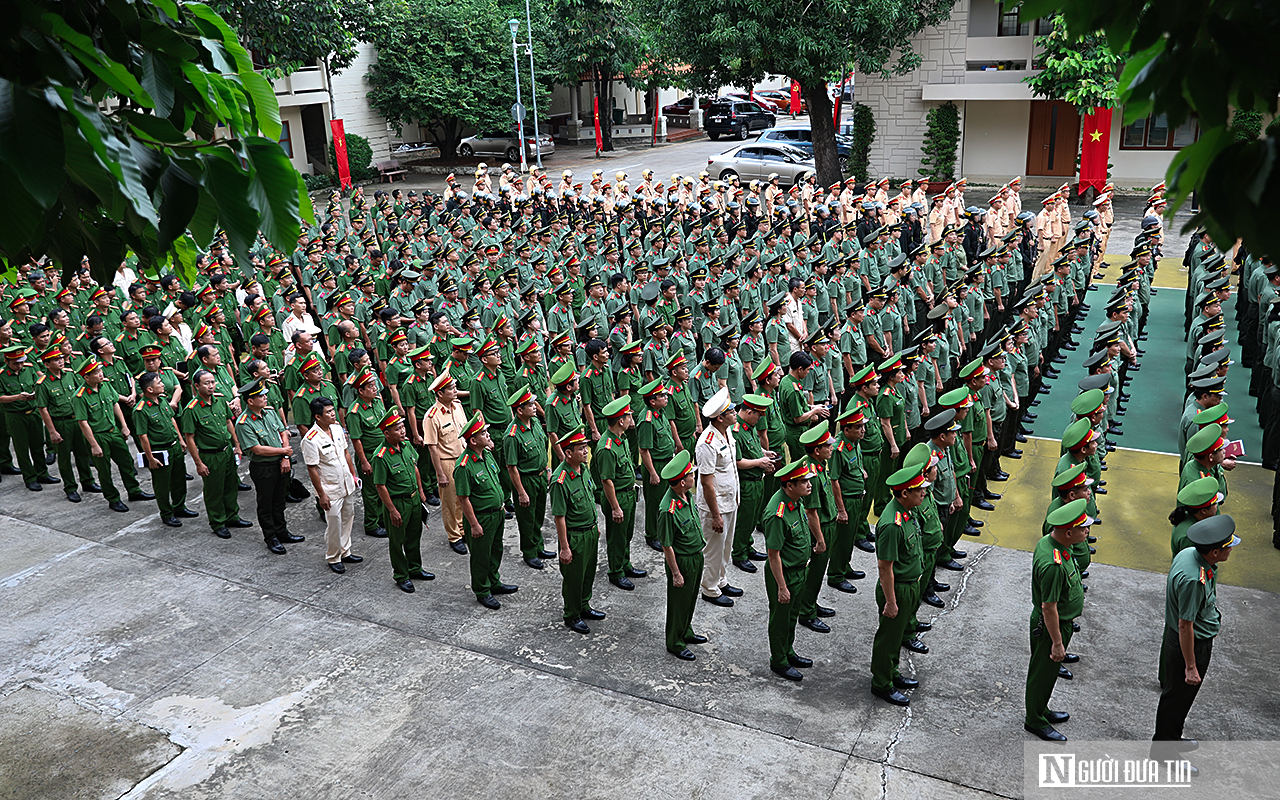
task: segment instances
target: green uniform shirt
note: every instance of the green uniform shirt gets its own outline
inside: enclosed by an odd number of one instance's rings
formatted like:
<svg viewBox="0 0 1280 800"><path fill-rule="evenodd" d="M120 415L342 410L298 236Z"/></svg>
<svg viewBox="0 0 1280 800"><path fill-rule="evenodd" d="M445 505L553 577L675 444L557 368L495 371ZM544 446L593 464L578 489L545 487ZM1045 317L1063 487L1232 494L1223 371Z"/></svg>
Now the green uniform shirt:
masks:
<svg viewBox="0 0 1280 800"><path fill-rule="evenodd" d="M116 430L118 424L114 414L114 407L118 398L103 382L97 389L91 389L86 385L75 394L72 400L75 419L79 421L87 421L91 430L95 433L103 433Z"/></svg>
<svg viewBox="0 0 1280 800"><path fill-rule="evenodd" d="M1195 519L1188 517L1174 527L1171 533L1171 545L1172 555L1175 556L1183 550L1194 547L1187 535L1187 531L1191 525L1195 523Z"/></svg>
<svg viewBox="0 0 1280 800"><path fill-rule="evenodd" d="M867 421L865 435L860 444L863 452L878 455L883 448L885 441L884 433L878 422L879 416L876 411L874 404L875 398L867 399L858 393L855 407L862 411Z"/></svg>
<svg viewBox="0 0 1280 800"><path fill-rule="evenodd" d="M345 417L350 437L353 442L359 439L364 450L366 458L385 443L385 438L379 424L386 415L386 409L381 400L375 398L371 401L359 400L349 408Z"/></svg>
<svg viewBox="0 0 1280 800"><path fill-rule="evenodd" d="M675 422L676 430L680 437L683 448L692 448L695 436L698 410L695 406L691 390L687 382L683 384L677 384L673 381L670 385L671 395L667 411L669 418Z"/></svg>
<svg viewBox="0 0 1280 800"><path fill-rule="evenodd" d="M37 407L46 408L51 418L58 420L71 418L74 414L72 399L79 387L75 374L68 370L64 370L59 378L55 378L50 374L42 375L37 380L35 403Z"/></svg>
<svg viewBox="0 0 1280 800"><path fill-rule="evenodd" d="M554 434L561 439L567 436L583 424L582 415L576 397L557 393L547 408L549 434Z"/></svg>
<svg viewBox="0 0 1280 800"><path fill-rule="evenodd" d="M616 494L633 493L635 489L635 465L626 436L615 436L611 430L606 430L596 444L591 464L591 468L601 494L601 503L608 503L603 493L603 482L607 480L612 481Z"/></svg>
<svg viewBox="0 0 1280 800"><path fill-rule="evenodd" d="M280 460L281 456L260 455L249 450L256 445L277 448L283 447L281 433L286 430L279 415L269 408L264 408L259 414L249 410L240 414L235 423L236 435L244 452L249 454L251 462L275 462Z"/></svg>
<svg viewBox="0 0 1280 800"><path fill-rule="evenodd" d="M516 420L509 426L501 444L503 449L504 463L508 466L513 466L521 473L533 473L542 472L547 467L549 442L547 435L538 419L534 417L526 424Z"/></svg>
<svg viewBox="0 0 1280 800"><path fill-rule="evenodd" d="M14 395L27 392L36 393L37 383L39 376L35 368L27 364L15 372L7 364L0 372L0 394L7 395ZM33 412L37 406L36 398L32 398L3 404L0 408L11 414L27 414Z"/></svg>
<svg viewBox="0 0 1280 800"><path fill-rule="evenodd" d="M701 526L691 498L687 495L681 498L668 488L659 503L661 510L658 515L656 537L659 543L664 547L671 547L677 557L695 556L702 552L705 542ZM686 576L685 581L696 580L696 576Z"/></svg>
<svg viewBox="0 0 1280 800"><path fill-rule="evenodd" d="M226 399L222 396L215 393L208 401L198 396L186 405L180 417L180 429L183 434L194 434L194 441L198 451L214 451L223 449L232 444L232 437L225 423L231 416Z"/></svg>
<svg viewBox="0 0 1280 800"><path fill-rule="evenodd" d="M878 427L878 420L888 420L896 442L899 448L905 449L907 442L905 415L905 402L896 386L892 387L886 384L881 390L875 401L875 407ZM869 422L868 428L872 427Z"/></svg>
<svg viewBox="0 0 1280 800"><path fill-rule="evenodd" d="M938 459L937 474L930 491L939 509L948 507L955 500L957 487L956 478L956 471L952 462L950 449L932 440L929 443L932 452Z"/></svg>
<svg viewBox="0 0 1280 800"><path fill-rule="evenodd" d="M839 439L831 461L830 479L839 485L843 498L847 499L862 496L865 492L865 484L864 463L860 443L849 440L842 435Z"/></svg>
<svg viewBox="0 0 1280 800"><path fill-rule="evenodd" d="M292 402L293 420L296 425L311 426L314 420L310 408L311 401L319 397L326 397L338 406L340 402L336 388L327 381L323 381L317 385L303 382L294 395Z"/></svg>
<svg viewBox="0 0 1280 800"><path fill-rule="evenodd" d="M476 513L500 510L503 504L503 493L499 478L499 468L493 456L486 450L478 455L471 448L467 448L461 458L456 462L453 474L457 496L462 497L469 497Z"/></svg>
<svg viewBox="0 0 1280 800"><path fill-rule="evenodd" d="M1188 547L1174 556L1166 584L1166 600L1165 623L1167 628L1177 631L1179 620L1190 620L1193 624L1193 631L1195 639L1208 639L1216 637L1220 630L1220 614L1216 606L1216 578L1217 566L1211 564L1193 547Z"/></svg>
<svg viewBox="0 0 1280 800"><path fill-rule="evenodd" d="M584 371L579 381L583 404L590 406L596 421L597 427L602 433L606 423L603 414L603 408L616 397L616 387L613 374L609 367L599 368L591 367Z"/></svg>
<svg viewBox="0 0 1280 800"><path fill-rule="evenodd" d="M1069 546L1062 545L1050 536L1042 536L1033 551L1031 592L1033 608L1032 619L1038 619L1041 612L1041 603L1056 602L1059 620L1065 622L1074 619L1082 613L1084 592L1078 567Z"/></svg>
<svg viewBox="0 0 1280 800"><path fill-rule="evenodd" d="M796 437L803 432L804 424L795 422L795 419L809 410L807 398L801 383L789 374L783 377L776 391L776 405L779 409L788 436ZM771 445L780 446L782 443L775 443L771 441Z"/></svg>
<svg viewBox="0 0 1280 800"><path fill-rule="evenodd" d="M895 580L901 582L912 582L920 578L923 572L923 540L921 528L921 513L918 508L911 511L904 509L894 497L887 504L876 525L876 542L877 560L892 561Z"/></svg>
<svg viewBox="0 0 1280 800"><path fill-rule="evenodd" d="M594 499L595 491L595 484L588 469L583 465L578 472L572 471L566 463L562 463L553 475L550 487L550 495L552 515L565 518L566 527L571 530L592 529L596 528L596 516Z"/></svg>
<svg viewBox="0 0 1280 800"><path fill-rule="evenodd" d="M486 367L479 372L471 386L468 404L471 411L481 411L486 425L499 426L504 430L512 421L512 413L506 402L509 396L507 384L501 373L489 373Z"/></svg>
<svg viewBox="0 0 1280 800"><path fill-rule="evenodd" d="M674 439L671 429L670 422L665 413L665 409L657 409L649 408L644 413L637 427L637 445L640 450L649 450L651 459L655 462L665 462L674 456Z"/></svg>
<svg viewBox="0 0 1280 800"><path fill-rule="evenodd" d="M782 565L786 570L806 566L811 553L812 538L804 511L799 501L790 499L780 488L764 506L764 519L763 526L766 549L779 551Z"/></svg>
<svg viewBox="0 0 1280 800"><path fill-rule="evenodd" d="M830 462L823 462L810 458L813 473L810 477L812 490L808 496L801 498L805 509L813 509L817 511L820 524L824 526L834 522L836 515L836 508L834 500Z"/></svg>
<svg viewBox="0 0 1280 800"><path fill-rule="evenodd" d="M167 400L163 396L155 400L143 400L135 405L132 416L132 430L138 436L148 436L152 450L167 449L177 443L178 436L174 421L173 411Z"/></svg>
<svg viewBox="0 0 1280 800"><path fill-rule="evenodd" d="M748 425L740 419L731 428L736 446L738 460L756 460L764 457L764 449L760 441L756 426ZM739 469L739 477L746 480L761 480L765 474L764 469L759 467Z"/></svg>
<svg viewBox="0 0 1280 800"><path fill-rule="evenodd" d="M386 486L388 492L393 498L411 495L417 492L418 484L416 473L417 454L414 448L403 442L393 448L390 444L385 444L374 452L371 462L372 470L372 480L374 484Z"/></svg>

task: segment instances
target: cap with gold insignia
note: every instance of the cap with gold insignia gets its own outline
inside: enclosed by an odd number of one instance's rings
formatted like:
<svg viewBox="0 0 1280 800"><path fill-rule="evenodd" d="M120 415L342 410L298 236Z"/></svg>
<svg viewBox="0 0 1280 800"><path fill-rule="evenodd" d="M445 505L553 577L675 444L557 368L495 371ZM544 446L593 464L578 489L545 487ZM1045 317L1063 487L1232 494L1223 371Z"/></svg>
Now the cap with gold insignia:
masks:
<svg viewBox="0 0 1280 800"><path fill-rule="evenodd" d="M429 385L430 390L438 393L455 382L447 369L440 372L433 381Z"/></svg>
<svg viewBox="0 0 1280 800"><path fill-rule="evenodd" d="M522 406L527 403L531 403L535 401L535 395L526 387L518 390L509 397L507 402L509 406L514 407Z"/></svg>
<svg viewBox="0 0 1280 800"><path fill-rule="evenodd" d="M393 407L384 416L378 423L379 428L384 431L391 429L397 424L403 422L403 418L397 409Z"/></svg>
<svg viewBox="0 0 1280 800"><path fill-rule="evenodd" d="M376 385L376 375L372 369L365 369L353 378L352 385L357 391L367 385Z"/></svg>
<svg viewBox="0 0 1280 800"><path fill-rule="evenodd" d="M694 464L688 451L680 450L661 471L661 479L672 483L680 481L693 470Z"/></svg>
<svg viewBox="0 0 1280 800"><path fill-rule="evenodd" d="M154 344L148 344L140 347L139 350L139 356L144 359L160 358L163 349L158 345Z"/></svg>
<svg viewBox="0 0 1280 800"><path fill-rule="evenodd" d="M466 337L455 337L449 340L452 349L465 352L470 351L474 344L473 339Z"/></svg>
<svg viewBox="0 0 1280 800"><path fill-rule="evenodd" d="M955 422L956 412L954 408L948 407L936 413L927 420L924 425L926 431L933 435L941 435L939 434L960 430L961 427L959 423Z"/></svg>
<svg viewBox="0 0 1280 800"><path fill-rule="evenodd" d="M768 378L774 372L778 370L771 358L765 358L754 370L752 376L753 381L759 382Z"/></svg>
<svg viewBox="0 0 1280 800"><path fill-rule="evenodd" d="M879 376L877 373L874 365L867 365L853 376L851 380L852 385L856 388L879 380Z"/></svg>
<svg viewBox="0 0 1280 800"><path fill-rule="evenodd" d="M708 419L714 419L722 414L735 408L735 404L731 401L728 388L726 387L720 389L710 398L704 404L702 408L702 416Z"/></svg>
<svg viewBox="0 0 1280 800"><path fill-rule="evenodd" d="M657 378L640 387L639 392L644 398L648 398L667 393L667 388L663 379Z"/></svg>
<svg viewBox="0 0 1280 800"><path fill-rule="evenodd" d="M1208 476L1189 483L1177 493L1177 503L1191 509L1200 509L1221 501L1225 498L1220 492L1220 483L1216 477Z"/></svg>
<svg viewBox="0 0 1280 800"><path fill-rule="evenodd" d="M867 422L866 416L853 399L848 404L845 409L836 419L837 423L843 427L864 424Z"/></svg>
<svg viewBox="0 0 1280 800"><path fill-rule="evenodd" d="M986 367L982 364L982 358L977 358L964 365L959 371L959 377L964 380L967 381L985 376L987 373Z"/></svg>
<svg viewBox="0 0 1280 800"><path fill-rule="evenodd" d="M1222 436L1222 425L1214 423L1202 428L1187 441L1186 448L1188 453L1198 457L1212 452L1225 445L1225 441Z"/></svg>
<svg viewBox="0 0 1280 800"><path fill-rule="evenodd" d="M1235 534L1235 524L1233 518L1226 514L1220 514L1195 523L1187 529L1187 537L1194 545L1232 548L1240 544L1241 540Z"/></svg>
<svg viewBox="0 0 1280 800"><path fill-rule="evenodd" d="M926 464L921 474L925 473L937 464L940 459L927 442L920 442L913 447L905 456L903 462L904 467L911 467L920 464Z"/></svg>
<svg viewBox="0 0 1280 800"><path fill-rule="evenodd" d="M580 425L559 442L561 449L589 443L585 431L585 427Z"/></svg>
<svg viewBox="0 0 1280 800"><path fill-rule="evenodd" d="M1091 389L1078 395L1073 400L1070 407L1071 412L1078 417L1084 417L1093 414L1105 405L1105 393L1100 389Z"/></svg>
<svg viewBox="0 0 1280 800"><path fill-rule="evenodd" d="M560 366L550 379L551 383L556 386L562 386L573 380L576 376L573 361L568 361Z"/></svg>
<svg viewBox="0 0 1280 800"><path fill-rule="evenodd" d="M800 437L800 443L809 451L832 442L832 438L826 421L817 424L811 427L802 433Z"/></svg>
<svg viewBox="0 0 1280 800"><path fill-rule="evenodd" d="M499 348L498 344L494 339L490 338L485 341L475 352L476 357L480 358L484 358L491 354L498 352Z"/></svg>
<svg viewBox="0 0 1280 800"><path fill-rule="evenodd" d="M1084 498L1079 498L1063 505L1049 514L1046 519L1047 524L1057 529L1088 528L1095 522L1088 514L1086 508L1088 500Z"/></svg>
<svg viewBox="0 0 1280 800"><path fill-rule="evenodd" d="M891 491L895 492L931 486L932 484L924 478L925 461L914 465L904 467L886 478L886 483Z"/></svg>
<svg viewBox="0 0 1280 800"><path fill-rule="evenodd" d="M316 355L312 354L307 356L301 363L299 367L299 372L304 373L313 369L317 369L321 368L322 364L321 360Z"/></svg>
<svg viewBox="0 0 1280 800"><path fill-rule="evenodd" d="M267 387L266 383L260 379L254 379L236 389L238 394L246 398L267 395Z"/></svg>
<svg viewBox="0 0 1280 800"><path fill-rule="evenodd" d="M466 438L470 438L480 432L487 429L483 415L478 409L472 415L461 432L461 435Z"/></svg>
<svg viewBox="0 0 1280 800"><path fill-rule="evenodd" d="M742 399L742 405L748 409L763 413L774 403L774 399L757 394L745 394Z"/></svg>
<svg viewBox="0 0 1280 800"><path fill-rule="evenodd" d="M1194 422L1202 427L1211 424L1225 425L1235 421L1228 416L1228 407L1226 403L1219 403L1196 414L1194 418Z"/></svg>
<svg viewBox="0 0 1280 800"><path fill-rule="evenodd" d="M682 350L671 355L664 366L669 370L673 370L680 366L688 363Z"/></svg>
<svg viewBox="0 0 1280 800"><path fill-rule="evenodd" d="M76 367L76 372L83 377L91 374L102 366L94 356L88 356L80 361ZM6 348L6 357L10 357L7 351L13 348Z"/></svg>
<svg viewBox="0 0 1280 800"><path fill-rule="evenodd" d="M1083 448L1090 442L1097 438L1097 433L1092 428L1087 418L1081 418L1068 426L1063 435L1061 444L1069 450L1077 450Z"/></svg>
<svg viewBox="0 0 1280 800"><path fill-rule="evenodd" d="M602 412L605 417L612 420L623 416L631 411L629 398L626 394L611 401L603 407Z"/></svg>
<svg viewBox="0 0 1280 800"><path fill-rule="evenodd" d="M43 361L48 361L64 356L60 346L51 347L41 354L40 359Z"/></svg>
<svg viewBox="0 0 1280 800"><path fill-rule="evenodd" d="M781 483L785 483L797 480L807 479L810 474L810 466L806 459L802 458L786 465L776 472L775 476Z"/></svg>
<svg viewBox="0 0 1280 800"><path fill-rule="evenodd" d="M412 350L408 354L409 359L414 362L429 359L430 355L429 348L426 346L421 346Z"/></svg>
<svg viewBox="0 0 1280 800"><path fill-rule="evenodd" d="M1058 490L1067 491L1082 486L1091 486L1095 481L1086 474L1087 462L1081 462L1055 475L1052 481L1052 486Z"/></svg>

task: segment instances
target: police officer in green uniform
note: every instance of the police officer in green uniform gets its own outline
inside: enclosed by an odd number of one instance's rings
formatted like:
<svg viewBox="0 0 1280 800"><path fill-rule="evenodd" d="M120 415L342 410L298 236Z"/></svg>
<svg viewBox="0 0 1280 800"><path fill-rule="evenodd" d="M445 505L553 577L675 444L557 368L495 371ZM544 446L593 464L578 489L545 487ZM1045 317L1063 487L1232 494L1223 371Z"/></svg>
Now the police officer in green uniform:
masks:
<svg viewBox="0 0 1280 800"><path fill-rule="evenodd" d="M611 401L602 408L602 417L607 423L607 428L596 443L592 460L590 465L597 490L597 500L605 519L605 534L609 581L618 588L630 591L635 588L631 578L647 577L647 571L635 568L631 562L631 541L634 531L636 499L634 462L626 434L634 425L629 398L625 395Z"/></svg>
<svg viewBox="0 0 1280 800"><path fill-rule="evenodd" d="M1053 726L1069 720L1069 713L1049 710L1048 704L1073 632L1072 621L1082 612L1084 593L1078 568L1070 550L1071 546L1086 540L1092 519L1087 512L1087 501L1081 498L1061 506L1046 519L1054 532L1041 538L1033 551L1031 593L1033 608L1030 620L1030 658L1026 682L1024 730L1046 741L1065 742L1066 738Z"/></svg>
<svg viewBox="0 0 1280 800"><path fill-rule="evenodd" d="M416 591L412 579L428 581L436 577L422 568L420 544L423 524L423 504L425 498L417 465L417 452L406 444L407 435L404 421L397 409L392 408L379 423L386 443L373 454L371 476L383 509L383 526L387 531L393 579L400 590L407 593Z"/></svg>
<svg viewBox="0 0 1280 800"><path fill-rule="evenodd" d="M859 527L858 512L863 506L867 476L860 444L867 430L867 421L861 410L851 405L835 419L841 435L837 438L831 462L830 476L836 509L836 518L832 536L828 538L830 556L827 568L827 584L845 593L856 593L857 589L850 581L865 578L865 571L850 568L855 539L855 534Z"/></svg>
<svg viewBox="0 0 1280 800"><path fill-rule="evenodd" d="M1219 491L1225 499L1228 495L1226 473L1223 466L1225 441L1222 426L1216 423L1203 427L1187 441L1187 452L1189 457L1181 472L1179 484L1179 490L1196 480L1207 477L1213 477L1219 481Z"/></svg>
<svg viewBox="0 0 1280 800"><path fill-rule="evenodd" d="M511 393L502 371L502 350L498 342L490 337L477 349L476 356L480 359L482 367L473 381L467 407L481 412L490 432L491 441L496 441L504 435L512 422L511 411L507 403ZM510 502L511 490L510 480L506 468L504 453L500 448L489 453L499 467L499 479L502 486L506 519L514 516L514 507Z"/></svg>
<svg viewBox="0 0 1280 800"><path fill-rule="evenodd" d="M1092 496L1092 488L1095 484L1094 480L1088 476L1086 463L1079 463L1055 475L1052 481L1055 494L1046 511L1046 519L1043 528L1043 536L1052 533L1053 527L1047 520L1060 507L1078 499L1090 500ZM1082 578L1087 578L1092 554L1087 541L1071 545L1070 551ZM1074 663L1080 659L1076 656L1069 654L1064 663ZM1068 671L1062 677L1071 678Z"/></svg>
<svg viewBox="0 0 1280 800"><path fill-rule="evenodd" d="M876 536L871 531L867 520L872 508L875 486L889 474L883 455L886 440L875 406L876 398L880 391L880 378L873 365L867 365L854 375L851 381L854 393L845 410L855 409L863 414L865 421L865 433L860 445L866 477L865 484L866 489L859 508L855 512L850 510L851 521L854 525L854 546L865 552L874 553Z"/></svg>
<svg viewBox="0 0 1280 800"><path fill-rule="evenodd" d="M577 376L573 363L569 361L560 366L549 379L555 390L547 408L547 430L552 452L552 462L557 464L565 460L560 442L578 428L583 426L582 412L577 394L578 383Z"/></svg>
<svg viewBox="0 0 1280 800"><path fill-rule="evenodd" d="M216 391L216 381L213 373L199 369L191 378L197 395L184 407L179 420L179 427L190 455L203 481L203 494L207 516L214 534L225 539L231 536L230 527L250 527L252 523L240 518L237 495L239 480L235 464L242 451L235 434L227 399Z"/></svg>
<svg viewBox="0 0 1280 800"><path fill-rule="evenodd" d="M246 408L236 419L235 426L237 440L250 459L249 474L256 491L257 516L266 547L274 554L286 554L285 544L305 541L305 536L292 534L288 530L284 512L292 473L290 459L292 452L289 433L279 415L267 406L267 386L265 381L256 379L237 389Z"/></svg>
<svg viewBox="0 0 1280 800"><path fill-rule="evenodd" d="M504 453L504 460L516 502L515 514L519 532L520 549L525 563L535 569L545 568L542 559L555 555L546 550L542 530L546 509L548 478L548 438L537 416L538 405L536 395L526 386L516 390L507 400L515 418L501 443Z"/></svg>
<svg viewBox="0 0 1280 800"><path fill-rule="evenodd" d="M796 610L799 624L816 632L825 633L830 632L830 627L820 619L834 617L835 610L818 604L818 595L825 581L830 552L829 545L835 534L836 507L834 497L831 460L834 450L835 439L831 435L826 422L820 422L801 434L800 442L807 452L806 459L810 469L811 492L802 499L810 529L816 538L827 545L820 550L816 548L809 559L805 580L793 602L798 604Z"/></svg>
<svg viewBox="0 0 1280 800"><path fill-rule="evenodd" d="M671 459L663 468L661 477L669 487L662 497L656 535L663 549L667 578L666 649L680 659L690 661L697 659L687 645L707 643L708 639L694 632L692 623L703 565L704 536L690 492L697 480L693 462L688 453L683 451Z"/></svg>
<svg viewBox="0 0 1280 800"><path fill-rule="evenodd" d="M89 446L103 490L104 497L113 511L124 512L128 510L111 478L111 462L115 463L119 470L130 501L151 500L155 495L144 492L139 484L125 437L130 435L118 405L118 395L106 385L102 366L94 357L87 357L77 367L77 371L85 384L72 399L74 416Z"/></svg>
<svg viewBox="0 0 1280 800"><path fill-rule="evenodd" d="M670 399L667 417L675 424L677 449L687 450L692 455L697 437L701 431L701 421L693 396L692 389L688 382L688 362L683 352L677 351L671 355L665 365L669 374L666 384Z"/></svg>
<svg viewBox="0 0 1280 800"><path fill-rule="evenodd" d="M1218 504L1222 499L1217 479L1211 476L1192 481L1177 493L1177 506L1170 516L1170 521L1174 526L1171 533L1171 548L1173 556L1192 545L1186 531L1195 523L1218 514Z"/></svg>
<svg viewBox="0 0 1280 800"><path fill-rule="evenodd" d="M768 557L755 549L753 538L755 529L759 524L766 499L764 493L765 478L773 473L777 465L775 452L764 449L760 434L760 424L773 404L773 399L757 394L745 394L737 410L737 421L732 430L737 451L741 499L735 521L734 537L731 552L731 562L744 572L753 573L758 570L753 561L764 561Z"/></svg>
<svg viewBox="0 0 1280 800"><path fill-rule="evenodd" d="M563 619L566 627L581 634L591 633L585 620L603 620L606 614L591 607L590 602L597 561L599 533L594 502L595 486L586 464L590 453L590 443L583 427L565 437L561 444L566 458L552 474L550 485L551 508L557 532L562 579Z"/></svg>
<svg viewBox="0 0 1280 800"><path fill-rule="evenodd" d="M475 412L462 432L467 448L454 466L453 477L463 516L464 530L470 536L469 559L472 589L479 603L490 610L498 610L502 604L493 596L515 593L519 587L503 583L500 576L505 516L499 465L490 452L493 443L481 412Z"/></svg>
<svg viewBox="0 0 1280 800"><path fill-rule="evenodd" d="M771 671L789 680L800 681L804 677L797 669L812 667L812 660L796 654L793 646L801 593L805 584L808 560L814 549L825 550L826 544L821 538L821 531L811 529L802 502L812 492L808 461L800 460L788 464L776 473L780 486L766 504L764 511L764 536L768 560L765 583L769 606L768 629Z"/></svg>
<svg viewBox="0 0 1280 800"><path fill-rule="evenodd" d="M383 514L377 492L371 477L372 473L371 457L385 442L380 424L385 417L387 410L379 396L379 389L376 374L370 369L365 369L351 381L357 393L357 398L347 411L346 421L355 454L355 463L362 477L361 492L363 507L363 527L366 535L378 538L385 537L386 532L382 525Z"/></svg>
<svg viewBox="0 0 1280 800"><path fill-rule="evenodd" d="M670 399L668 388L660 377L644 385L639 391L647 408L637 423L637 443L641 465L642 482L645 502L645 524L646 540L651 548L660 549L656 535L658 515L660 504L666 488L660 477L662 471L675 453L675 427L666 410Z"/></svg>
<svg viewBox="0 0 1280 800"><path fill-rule="evenodd" d="M879 611L879 625L873 641L871 664L873 694L895 705L909 705L910 699L900 691L918 686L918 680L901 676L899 669L900 650L907 638L907 627L920 602L923 585L923 542L921 513L917 510L931 486L924 476L927 461L894 472L885 480L892 494L877 522L877 562L879 577L875 598ZM928 652L922 644L917 652Z"/></svg>
<svg viewBox="0 0 1280 800"><path fill-rule="evenodd" d="M186 508L185 454L172 408L165 396L165 388L159 374L146 372L137 380L142 396L132 412L133 429L138 438L145 462L148 467L162 522L168 527L181 527L182 523L179 518L194 518L199 514Z"/></svg>
<svg viewBox="0 0 1280 800"><path fill-rule="evenodd" d="M56 484L60 480L49 475L44 454L44 432L36 406L37 370L27 362L28 347L14 345L4 349L4 368L0 370L0 398L7 427L26 488L32 491L42 491L42 484Z"/></svg>
<svg viewBox="0 0 1280 800"><path fill-rule="evenodd" d="M904 457L904 467L925 463L923 476L930 484L930 491L926 493L916 512L920 521L922 541L922 561L924 568L923 584L921 590L921 601L940 609L946 605L933 591L931 585L932 571L936 561L936 553L942 547L944 540L943 530L932 488L937 478L940 459L927 442L919 442ZM917 615L913 612L904 631L903 646L916 652L927 652L927 647L918 639L917 634L932 629L932 624L919 622Z"/></svg>
<svg viewBox="0 0 1280 800"><path fill-rule="evenodd" d="M925 566L930 576L924 590L924 602L939 608L944 607L941 600L936 593L949 591L951 585L937 581L936 572L938 567L961 572L963 568L953 557L953 543L950 538L952 517L962 512L963 502L956 477L955 458L955 447L961 427L956 408L942 408L926 422L925 429L928 436L930 449L937 460L936 474L932 481L931 493L942 529L942 542L935 548L932 561L927 560Z"/></svg>
<svg viewBox="0 0 1280 800"><path fill-rule="evenodd" d="M55 451L64 490L69 501L81 502L76 479L77 471L86 492L100 491L92 476L88 446L74 418L72 398L79 387L72 372L66 365L66 359L60 347L48 349L42 356L46 372L37 382L35 402ZM74 455L74 471L72 464Z"/></svg>

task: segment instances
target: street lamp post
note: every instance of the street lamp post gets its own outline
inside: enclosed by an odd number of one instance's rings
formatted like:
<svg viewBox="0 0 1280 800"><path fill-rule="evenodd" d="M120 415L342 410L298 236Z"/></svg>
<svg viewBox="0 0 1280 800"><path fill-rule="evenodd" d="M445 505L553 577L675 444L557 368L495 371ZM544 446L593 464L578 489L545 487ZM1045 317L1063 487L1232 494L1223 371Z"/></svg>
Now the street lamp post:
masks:
<svg viewBox="0 0 1280 800"><path fill-rule="evenodd" d="M530 7L529 0L525 0L526 12L527 46L530 64L531 90L536 159L538 168L543 168L541 155L538 107L536 89L536 76L534 70L534 61L532 47L532 33Z"/></svg>
<svg viewBox="0 0 1280 800"><path fill-rule="evenodd" d="M507 21L510 28L513 53L513 60L516 94L516 105L522 107L521 96L519 66L516 35L518 31L519 23L517 19L512 18ZM520 165L522 173L527 171L527 161L523 114L517 113L517 118L519 143Z"/></svg>

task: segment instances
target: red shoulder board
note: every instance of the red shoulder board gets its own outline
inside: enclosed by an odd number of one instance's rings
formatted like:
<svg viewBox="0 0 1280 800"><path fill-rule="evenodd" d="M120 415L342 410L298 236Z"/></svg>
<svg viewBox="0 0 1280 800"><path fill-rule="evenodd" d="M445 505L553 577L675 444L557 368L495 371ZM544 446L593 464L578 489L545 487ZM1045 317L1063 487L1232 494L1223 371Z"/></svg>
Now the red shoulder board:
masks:
<svg viewBox="0 0 1280 800"><path fill-rule="evenodd" d="M786 507L786 503L781 501L774 515L778 517L783 517Z"/></svg>
<svg viewBox="0 0 1280 800"><path fill-rule="evenodd" d="M564 483L567 475L567 471L561 471L557 477L557 483L562 484Z"/></svg>
<svg viewBox="0 0 1280 800"><path fill-rule="evenodd" d="M1055 548L1053 551L1054 560L1055 564L1062 564L1062 553Z"/></svg>
<svg viewBox="0 0 1280 800"><path fill-rule="evenodd" d="M903 516L901 512L895 512L895 525L901 526L903 521Z"/></svg>
<svg viewBox="0 0 1280 800"><path fill-rule="evenodd" d="M517 424L513 422L510 427L507 434L509 436L514 436L517 431Z"/></svg>
<svg viewBox="0 0 1280 800"><path fill-rule="evenodd" d="M676 510L680 507L677 500L673 498L669 505L668 509L668 513L674 514ZM1203 569L1202 572L1203 575Z"/></svg>

